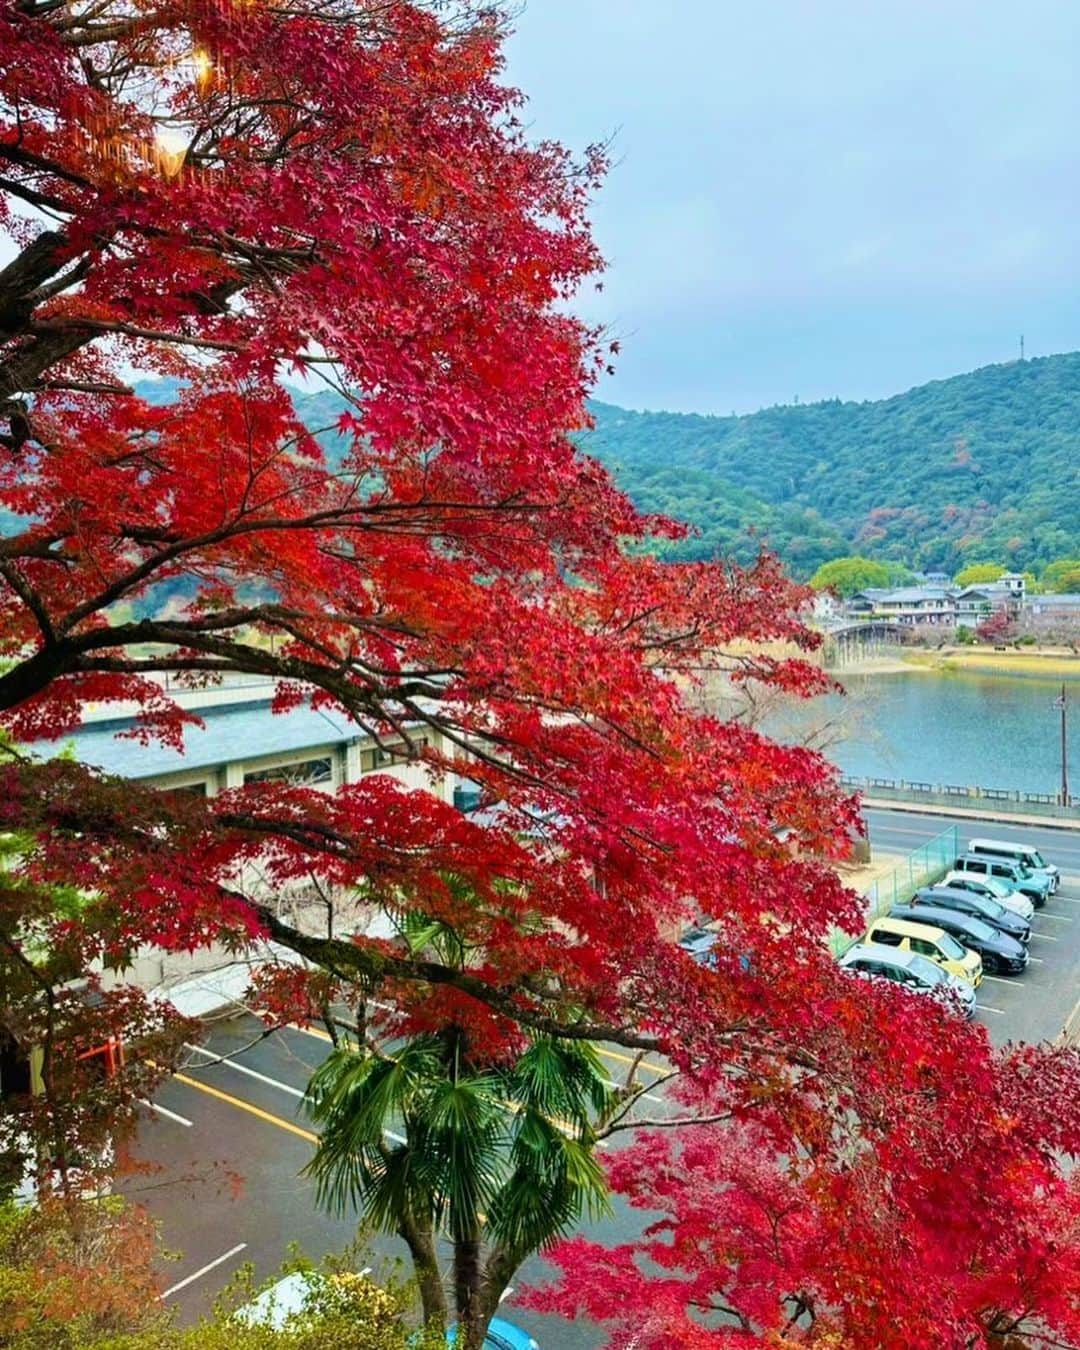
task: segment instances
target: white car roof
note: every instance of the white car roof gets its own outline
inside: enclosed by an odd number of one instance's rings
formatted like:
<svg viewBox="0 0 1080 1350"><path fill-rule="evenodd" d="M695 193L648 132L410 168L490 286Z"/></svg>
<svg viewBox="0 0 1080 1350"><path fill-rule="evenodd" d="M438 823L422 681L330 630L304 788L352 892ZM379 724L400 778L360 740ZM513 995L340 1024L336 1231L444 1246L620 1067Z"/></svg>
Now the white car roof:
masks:
<svg viewBox="0 0 1080 1350"><path fill-rule="evenodd" d="M279 1330L283 1329L288 1319L303 1310L310 1296L322 1277L315 1271L297 1271L283 1277L246 1304L237 1309L234 1315L237 1319L251 1326L264 1326Z"/></svg>
<svg viewBox="0 0 1080 1350"><path fill-rule="evenodd" d="M891 964L908 968L919 954L884 944L869 942L858 943L845 952L840 963L844 964L850 959L860 958L887 961Z"/></svg>

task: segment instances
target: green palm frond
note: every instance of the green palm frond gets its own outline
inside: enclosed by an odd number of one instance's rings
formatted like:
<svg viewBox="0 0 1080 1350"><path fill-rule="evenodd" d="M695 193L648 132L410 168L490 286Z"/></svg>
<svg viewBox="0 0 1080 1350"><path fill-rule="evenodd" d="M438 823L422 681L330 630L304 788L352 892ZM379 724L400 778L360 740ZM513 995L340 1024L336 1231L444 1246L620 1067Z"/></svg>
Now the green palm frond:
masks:
<svg viewBox="0 0 1080 1350"><path fill-rule="evenodd" d="M505 1172L506 1113L501 1098L501 1081L496 1075L475 1075L455 1082L445 1081L434 1084L427 1100L425 1113L427 1166L438 1180L436 1218L447 1226L452 1236L471 1232L496 1193Z"/></svg>
<svg viewBox="0 0 1080 1350"><path fill-rule="evenodd" d="M509 1073L510 1093L516 1101L554 1119L558 1119L579 1130L586 1130L592 1118L602 1115L614 1101L614 1090L609 1087L599 1056L591 1044L562 1042L550 1037L537 1036Z"/></svg>
<svg viewBox="0 0 1080 1350"><path fill-rule="evenodd" d="M489 1235L518 1260L530 1252L545 1248L577 1226L583 1214L595 1219L611 1213L605 1175L588 1146L554 1132L545 1151L516 1154L517 1164L493 1201L488 1212Z"/></svg>

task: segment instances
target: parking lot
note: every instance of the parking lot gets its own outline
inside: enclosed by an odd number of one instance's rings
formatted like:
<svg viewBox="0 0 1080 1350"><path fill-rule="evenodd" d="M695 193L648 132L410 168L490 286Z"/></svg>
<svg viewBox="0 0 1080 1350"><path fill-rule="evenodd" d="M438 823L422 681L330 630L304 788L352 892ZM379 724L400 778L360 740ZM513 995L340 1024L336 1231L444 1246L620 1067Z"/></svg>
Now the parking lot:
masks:
<svg viewBox="0 0 1080 1350"><path fill-rule="evenodd" d="M298 1109L304 1085L329 1048L324 1032L283 1029L263 1038L255 1018L239 1017L215 1025L201 1047L191 1047L185 1069L160 1088L140 1132L136 1154L159 1169L130 1179L123 1187L160 1217L166 1246L179 1254L164 1273L165 1298L188 1321L205 1312L242 1263L252 1261L259 1281L276 1273L292 1242L311 1258L343 1250L356 1234L352 1219L332 1219L315 1207L313 1185L299 1174L310 1158L316 1137ZM1080 833L993 826L994 835L1034 842L1063 872L1061 888L1034 918L1029 969L1019 977L986 976L980 990L977 1017L995 1042L1055 1040L1080 998ZM912 851L951 822L870 809L867 813L872 841L891 852ZM544 1350L590 1350L601 1341L595 1327L536 1316L512 1307L507 1314L537 1337ZM612 1218L590 1226L590 1236L605 1242L625 1241L639 1233L646 1219L620 1205ZM365 1263L375 1265L405 1257L403 1244L378 1236ZM624 1074L630 1059L618 1050L603 1051L612 1080ZM521 1282L536 1283L544 1277L544 1264L534 1257L519 1274ZM670 1109L662 1096L649 1093L648 1114L659 1117ZM664 1067L646 1059L642 1079L655 1083ZM214 1064L214 1057L240 1052L236 1058ZM962 839L973 832L967 821L961 824Z"/></svg>
<svg viewBox="0 0 1080 1350"><path fill-rule="evenodd" d="M979 989L977 1020L984 1024L996 1045L1011 1041L1051 1041L1058 1037L1080 1000L1080 831L959 820L870 808L865 811L872 845L897 852L911 852L953 824L958 824L961 843L974 834L1033 844L1062 870L1060 889L1033 918L1029 968L1020 976L986 975Z"/></svg>

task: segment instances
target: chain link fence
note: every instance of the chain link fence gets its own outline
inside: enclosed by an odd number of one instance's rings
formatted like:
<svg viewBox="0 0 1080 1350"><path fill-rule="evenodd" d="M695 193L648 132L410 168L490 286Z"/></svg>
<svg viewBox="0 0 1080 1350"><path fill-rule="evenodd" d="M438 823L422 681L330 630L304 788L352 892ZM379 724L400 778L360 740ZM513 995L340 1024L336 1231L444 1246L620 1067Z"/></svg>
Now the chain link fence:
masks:
<svg viewBox="0 0 1080 1350"><path fill-rule="evenodd" d="M952 826L910 854L889 873L878 879L863 893L866 904L865 916L867 923L887 912L893 905L908 902L920 887L931 885L939 881L952 866L960 853L959 826ZM830 948L835 956L839 956L858 939L839 929L834 929L830 937Z"/></svg>

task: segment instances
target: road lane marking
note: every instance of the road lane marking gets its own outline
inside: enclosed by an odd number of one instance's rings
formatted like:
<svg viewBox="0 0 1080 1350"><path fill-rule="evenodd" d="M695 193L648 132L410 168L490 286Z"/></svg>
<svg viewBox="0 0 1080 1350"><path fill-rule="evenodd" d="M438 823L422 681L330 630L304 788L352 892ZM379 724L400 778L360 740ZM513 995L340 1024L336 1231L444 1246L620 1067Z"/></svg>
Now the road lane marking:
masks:
<svg viewBox="0 0 1080 1350"><path fill-rule="evenodd" d="M1038 932L1033 931L1031 935L1032 940L1038 939L1044 941L1058 942L1060 939Z"/></svg>
<svg viewBox="0 0 1080 1350"><path fill-rule="evenodd" d="M1047 919L1051 919L1063 922L1074 922L1075 920L1074 916L1056 914L1043 912L1040 917Z"/></svg>
<svg viewBox="0 0 1080 1350"><path fill-rule="evenodd" d="M988 1005L976 1003L977 1011L984 1012L994 1013L998 1015L1005 1015L1005 1010L999 1009Z"/></svg>
<svg viewBox="0 0 1080 1350"><path fill-rule="evenodd" d="M1040 958L1029 955L1029 964L1034 963L1042 964L1045 963L1045 958Z"/></svg>
<svg viewBox="0 0 1080 1350"><path fill-rule="evenodd" d="M984 982L993 982L1003 984L1009 986L1015 986L1015 980L1006 979L999 976L988 975L984 975Z"/></svg>
<svg viewBox="0 0 1080 1350"><path fill-rule="evenodd" d="M163 1301L182 1290L214 1269L246 1249L247 1243L241 1242L222 1255L164 1291L158 1295L159 1300Z"/></svg>
<svg viewBox="0 0 1080 1350"><path fill-rule="evenodd" d="M250 1103L185 1074L177 1072L173 1076L174 1080L212 1097L291 1133L312 1143L318 1143L318 1135Z"/></svg>
<svg viewBox="0 0 1080 1350"><path fill-rule="evenodd" d="M201 1066L191 1066L195 1068L211 1068L219 1065L230 1068L239 1073L244 1074L256 1080L285 1092L301 1100L304 1095L303 1091L281 1081L270 1077L232 1060L219 1058L215 1053L204 1048L185 1043L183 1048L204 1055L214 1060L216 1064L209 1064Z"/></svg>
<svg viewBox="0 0 1080 1350"><path fill-rule="evenodd" d="M138 1103L154 1113L185 1127L192 1127L193 1122L185 1117L166 1108L150 1100L143 1098L137 1098Z"/></svg>
<svg viewBox="0 0 1080 1350"><path fill-rule="evenodd" d="M212 1097L291 1133L311 1143L318 1143L319 1139L318 1135L250 1103L182 1073L174 1073L174 1080L191 1087ZM385 1137L396 1143L406 1144L405 1138L388 1130L384 1130Z"/></svg>
<svg viewBox="0 0 1080 1350"><path fill-rule="evenodd" d="M293 1030L298 1032L333 1044L333 1038L323 1030L298 1024L286 1024L287 1029Z"/></svg>
<svg viewBox="0 0 1080 1350"><path fill-rule="evenodd" d="M612 1050L596 1047L599 1055L630 1065L637 1064L638 1069L645 1069L659 1076L665 1076L670 1073L670 1069L652 1064L645 1060L637 1061L634 1057Z"/></svg>

